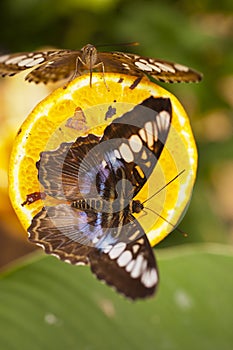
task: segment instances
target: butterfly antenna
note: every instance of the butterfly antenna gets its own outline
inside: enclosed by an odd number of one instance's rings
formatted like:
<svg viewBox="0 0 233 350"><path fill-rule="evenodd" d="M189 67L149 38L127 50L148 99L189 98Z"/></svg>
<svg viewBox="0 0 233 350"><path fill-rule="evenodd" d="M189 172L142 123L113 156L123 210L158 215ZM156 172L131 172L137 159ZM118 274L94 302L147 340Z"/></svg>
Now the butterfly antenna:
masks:
<svg viewBox="0 0 233 350"><path fill-rule="evenodd" d="M156 192L151 196L148 198L143 202L140 204L143 204L150 200L159 193L170 184L176 179L183 173L185 172L185 169L183 170L179 173L167 183Z"/></svg>
<svg viewBox="0 0 233 350"><path fill-rule="evenodd" d="M185 237L189 236L188 235L188 234L177 227L169 221L164 217L155 211L147 207L143 207L146 209L154 213L155 214L170 225L176 230L180 233Z"/></svg>
<svg viewBox="0 0 233 350"><path fill-rule="evenodd" d="M137 46L141 45L137 42L126 42L128 43L123 43L111 44L107 43L109 44L102 44L96 45L94 46L98 48L101 47L115 46L113 47L118 46Z"/></svg>

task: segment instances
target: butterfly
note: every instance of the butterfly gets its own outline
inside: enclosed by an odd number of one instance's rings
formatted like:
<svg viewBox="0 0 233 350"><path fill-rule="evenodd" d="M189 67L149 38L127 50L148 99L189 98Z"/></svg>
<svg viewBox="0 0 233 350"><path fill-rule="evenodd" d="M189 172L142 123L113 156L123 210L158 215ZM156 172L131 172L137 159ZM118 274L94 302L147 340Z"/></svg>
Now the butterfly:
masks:
<svg viewBox="0 0 233 350"><path fill-rule="evenodd" d="M146 234L135 215L143 213L144 207L142 202L134 198L143 188L155 167L166 142L169 133L172 117L172 110L170 98L155 98L151 96L121 116L116 118L105 128L102 136L98 136L92 133L79 137L73 142L63 142L57 149L42 152L36 166L38 170L38 178L43 188L43 195L57 199L55 205L47 204L45 198L42 210L34 216L28 231L30 241L43 247L46 253L52 254L69 263L89 265L93 273L101 280L112 286L120 293L131 299L145 298L154 294L158 284L159 278L158 270L154 255Z"/></svg>
<svg viewBox="0 0 233 350"><path fill-rule="evenodd" d="M202 78L202 74L192 69L180 64L158 59L149 58L129 53L117 52L98 52L95 46L87 44L80 50L53 50L17 53L13 54L8 54L0 56L0 76L12 76L22 71L33 68L25 79L30 82L41 83L56 82L60 80L67 79L72 80L78 76L88 72L90 73L90 86L93 71L99 71L103 73L103 77L105 72L120 73L138 77L138 83L143 76L147 75L159 81L172 83L175 82L199 82Z"/></svg>

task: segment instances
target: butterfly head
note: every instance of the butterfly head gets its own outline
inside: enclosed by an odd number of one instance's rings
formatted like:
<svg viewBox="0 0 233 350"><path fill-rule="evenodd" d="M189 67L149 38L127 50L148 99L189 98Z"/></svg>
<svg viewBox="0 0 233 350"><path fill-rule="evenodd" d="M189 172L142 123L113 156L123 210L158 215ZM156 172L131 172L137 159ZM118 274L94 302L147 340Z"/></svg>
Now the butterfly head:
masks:
<svg viewBox="0 0 233 350"><path fill-rule="evenodd" d="M142 203L138 200L133 200L132 203L132 213L140 213L143 209L144 207Z"/></svg>
<svg viewBox="0 0 233 350"><path fill-rule="evenodd" d="M90 69L94 66L96 62L98 57L97 50L94 45L90 44L86 44L81 50L82 54L82 60L85 65Z"/></svg>

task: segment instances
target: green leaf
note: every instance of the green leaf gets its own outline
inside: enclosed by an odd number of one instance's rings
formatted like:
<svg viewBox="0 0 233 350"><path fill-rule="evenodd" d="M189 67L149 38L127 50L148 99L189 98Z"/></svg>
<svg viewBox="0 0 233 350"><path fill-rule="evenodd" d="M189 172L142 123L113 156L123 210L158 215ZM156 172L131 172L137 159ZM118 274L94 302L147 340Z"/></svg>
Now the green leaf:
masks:
<svg viewBox="0 0 233 350"><path fill-rule="evenodd" d="M0 281L0 349L7 350L22 349L27 350L102 349L148 349L175 349L179 350L188 349L212 350L216 349L227 350L232 348L233 340L232 326L233 322L232 303L233 282L232 278L233 262L233 253L227 246L213 245L194 247L189 247L164 249L157 252L161 279L160 287L157 296L149 300L133 302L127 300L108 287L96 280L92 275L88 267L81 267L71 266L52 257L41 256L34 258L3 274Z"/></svg>

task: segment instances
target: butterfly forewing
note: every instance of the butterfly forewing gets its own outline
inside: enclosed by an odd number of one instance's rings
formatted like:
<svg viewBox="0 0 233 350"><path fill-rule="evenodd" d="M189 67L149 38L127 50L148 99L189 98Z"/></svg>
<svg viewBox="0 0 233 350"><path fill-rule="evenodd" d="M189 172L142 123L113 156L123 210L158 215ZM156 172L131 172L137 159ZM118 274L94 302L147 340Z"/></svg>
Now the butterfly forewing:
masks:
<svg viewBox="0 0 233 350"><path fill-rule="evenodd" d="M107 144L108 150L106 153L110 158L114 159L114 157L121 161L123 166L128 170L126 178L134 185L133 196L137 194L148 179L152 172L162 151L168 135L170 128L172 116L171 104L170 99L162 98L156 98L150 97L121 117L116 119L106 128L101 143L109 139L115 139L111 144Z"/></svg>
<svg viewBox="0 0 233 350"><path fill-rule="evenodd" d="M16 54L0 56L0 75L5 76L10 76L30 68L33 70L24 79L37 83L41 82L45 83L54 82L64 79L72 79L79 75L92 71L109 72L126 74L141 77L145 74L154 78L154 79L166 82L199 82L202 78L202 74L183 65L167 61L120 52L97 52L96 48L92 45L88 44L80 50L53 50L33 52L25 52Z"/></svg>
<svg viewBox="0 0 233 350"><path fill-rule="evenodd" d="M173 62L159 59L155 59L147 57L131 54L130 53L116 52L107 53L107 52L100 53L99 54L99 59L104 63L105 71L108 72L118 72L137 76L141 76L145 74L152 77L157 80L164 82L174 83L175 82L199 82L202 78L202 74L186 66ZM110 53L111 55L109 58Z"/></svg>
<svg viewBox="0 0 233 350"><path fill-rule="evenodd" d="M60 60L64 56L69 56L70 50L49 50L47 51L24 52L13 54L7 54L0 56L0 75L5 76L10 76L18 73L25 70L41 65L46 68L45 62L50 62L50 64L55 60Z"/></svg>
<svg viewBox="0 0 233 350"><path fill-rule="evenodd" d="M42 82L45 84L49 82L56 82L65 79L70 79L75 76L80 75L76 68L77 64L77 61L80 56L80 52L70 51L71 52L63 50L62 55L60 54L57 58L55 54L54 59L51 59L33 70L27 75L25 79L30 82L34 82L37 83Z"/></svg>

